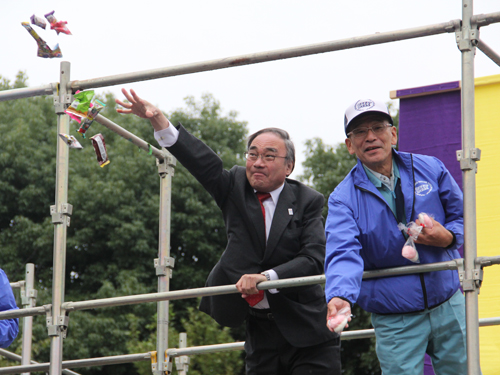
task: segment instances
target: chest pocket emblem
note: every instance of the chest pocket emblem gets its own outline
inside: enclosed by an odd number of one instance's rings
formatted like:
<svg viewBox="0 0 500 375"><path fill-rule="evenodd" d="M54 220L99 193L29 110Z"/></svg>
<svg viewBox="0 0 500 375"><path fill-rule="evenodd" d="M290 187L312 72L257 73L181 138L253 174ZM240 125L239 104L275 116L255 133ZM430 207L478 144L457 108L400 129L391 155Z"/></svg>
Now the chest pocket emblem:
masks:
<svg viewBox="0 0 500 375"><path fill-rule="evenodd" d="M433 190L433 186L429 182L425 181L417 181L415 184L415 194L419 196L424 196L428 194Z"/></svg>

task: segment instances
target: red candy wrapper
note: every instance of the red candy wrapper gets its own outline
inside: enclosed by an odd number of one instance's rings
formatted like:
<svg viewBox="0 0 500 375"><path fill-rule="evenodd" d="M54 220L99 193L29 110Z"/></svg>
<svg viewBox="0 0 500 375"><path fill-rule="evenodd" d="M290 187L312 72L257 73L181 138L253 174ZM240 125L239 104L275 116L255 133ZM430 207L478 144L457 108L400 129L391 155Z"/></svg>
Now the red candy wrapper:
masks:
<svg viewBox="0 0 500 375"><path fill-rule="evenodd" d="M51 29L55 30L58 34L62 32L68 35L71 35L71 33L67 27L66 24L68 23L65 21L59 21L55 18L54 13L56 11L53 11L46 14L45 13L45 17L49 22L51 26Z"/></svg>
<svg viewBox="0 0 500 375"><path fill-rule="evenodd" d="M109 161L107 153L106 148L106 147L103 135L99 133L90 138L94 147L96 153L97 159L101 167L103 167L111 162Z"/></svg>
<svg viewBox="0 0 500 375"><path fill-rule="evenodd" d="M265 291L261 290L256 294L247 295L247 296L245 299L250 306L252 307L254 306L262 300L264 296L264 292Z"/></svg>

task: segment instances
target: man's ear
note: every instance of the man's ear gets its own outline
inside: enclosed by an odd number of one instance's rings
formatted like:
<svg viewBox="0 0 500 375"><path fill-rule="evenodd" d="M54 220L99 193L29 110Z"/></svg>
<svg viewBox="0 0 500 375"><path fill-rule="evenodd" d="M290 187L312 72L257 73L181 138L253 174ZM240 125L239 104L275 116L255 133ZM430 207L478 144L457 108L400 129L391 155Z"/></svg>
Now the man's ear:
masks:
<svg viewBox="0 0 500 375"><path fill-rule="evenodd" d="M352 145L352 142L350 138L346 138L345 141L345 143L349 153L352 155L355 153L354 149Z"/></svg>

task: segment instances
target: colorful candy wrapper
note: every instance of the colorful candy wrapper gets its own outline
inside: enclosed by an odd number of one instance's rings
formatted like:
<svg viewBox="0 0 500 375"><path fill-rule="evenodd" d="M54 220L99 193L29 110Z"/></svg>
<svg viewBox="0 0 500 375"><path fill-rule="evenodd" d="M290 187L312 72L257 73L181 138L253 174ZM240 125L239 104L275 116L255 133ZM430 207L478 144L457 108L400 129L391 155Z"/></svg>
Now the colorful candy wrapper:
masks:
<svg viewBox="0 0 500 375"><path fill-rule="evenodd" d="M94 95L94 90L90 90L86 91L79 91L74 95L74 99L70 106L64 111L74 119L76 118L73 115L80 117L86 117L91 104L92 99ZM79 122L81 121L76 120Z"/></svg>
<svg viewBox="0 0 500 375"><path fill-rule="evenodd" d="M107 153L104 138L102 134L99 133L91 137L92 143L94 147L96 153L97 159L101 167L103 167L108 164L110 163Z"/></svg>
<svg viewBox="0 0 500 375"><path fill-rule="evenodd" d="M62 53L60 49L58 43L55 47L53 51L47 44L33 29L28 22L21 22L22 26L28 31L38 44L38 48L37 55L38 57L47 58L62 58Z"/></svg>
<svg viewBox="0 0 500 375"><path fill-rule="evenodd" d="M51 26L51 29L55 30L58 34L62 32L68 35L71 35L71 33L67 27L66 24L68 23L65 21L59 21L55 18L54 13L56 11L53 11L46 14L45 13L45 17L49 22Z"/></svg>
<svg viewBox="0 0 500 375"><path fill-rule="evenodd" d="M254 306L261 301L262 301L264 293L264 291L262 290L258 290L260 291L256 294L247 295L247 296L245 299L250 306L252 307Z"/></svg>
<svg viewBox="0 0 500 375"><path fill-rule="evenodd" d="M348 319L354 315L350 314L349 313L350 309L346 307L345 307L340 310L339 310L335 316L330 316L328 319L328 326L329 328L335 330L333 331L340 334L348 323Z"/></svg>
<svg viewBox="0 0 500 375"><path fill-rule="evenodd" d="M83 148L76 138L74 136L65 134L63 133L59 133L59 135L67 145L71 148L79 149L83 149Z"/></svg>
<svg viewBox="0 0 500 375"><path fill-rule="evenodd" d="M45 20L41 17L39 17L34 14L33 14L30 19L31 20L31 24L37 25L39 27L43 29L46 29L46 24Z"/></svg>
<svg viewBox="0 0 500 375"><path fill-rule="evenodd" d="M85 139L85 134L94 120L97 115L105 106L106 105L97 99L96 99L94 103L91 103L91 108L88 110L87 115L81 122L80 127L78 131Z"/></svg>

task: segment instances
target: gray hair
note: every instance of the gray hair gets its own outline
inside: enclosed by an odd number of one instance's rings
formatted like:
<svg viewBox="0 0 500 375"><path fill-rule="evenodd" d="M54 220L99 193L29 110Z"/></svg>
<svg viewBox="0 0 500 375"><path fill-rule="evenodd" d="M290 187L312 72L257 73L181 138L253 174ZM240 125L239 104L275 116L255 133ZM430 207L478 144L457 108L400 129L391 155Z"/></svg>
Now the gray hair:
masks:
<svg viewBox="0 0 500 375"><path fill-rule="evenodd" d="M248 151L252 143L256 137L264 133L273 133L283 140L286 148L286 161L292 162L292 172L295 165L295 148L293 143L287 131L277 128L265 128L256 132L248 137L247 142L247 149Z"/></svg>

